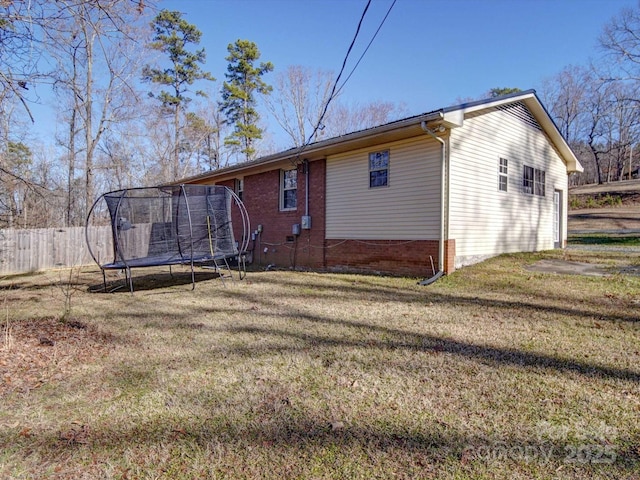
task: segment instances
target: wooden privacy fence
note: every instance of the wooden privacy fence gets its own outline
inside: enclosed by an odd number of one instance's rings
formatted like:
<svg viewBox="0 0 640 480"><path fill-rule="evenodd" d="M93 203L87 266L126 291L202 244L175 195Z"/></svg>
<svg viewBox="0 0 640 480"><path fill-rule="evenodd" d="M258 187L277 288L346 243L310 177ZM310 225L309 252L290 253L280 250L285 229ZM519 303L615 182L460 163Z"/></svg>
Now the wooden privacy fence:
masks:
<svg viewBox="0 0 640 480"><path fill-rule="evenodd" d="M47 269L80 266L94 263L86 244L84 227L70 227L64 228L29 229L0 229L0 274L9 274L22 273ZM111 226L103 226L89 227L87 232L95 255L99 260L110 259L113 255Z"/></svg>

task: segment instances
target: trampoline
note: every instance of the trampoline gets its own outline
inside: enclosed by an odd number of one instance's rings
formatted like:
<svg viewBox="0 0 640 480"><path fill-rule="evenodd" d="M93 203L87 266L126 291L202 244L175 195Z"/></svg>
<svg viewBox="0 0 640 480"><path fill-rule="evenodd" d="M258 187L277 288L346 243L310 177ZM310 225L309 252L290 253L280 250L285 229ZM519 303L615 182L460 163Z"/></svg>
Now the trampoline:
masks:
<svg viewBox="0 0 640 480"><path fill-rule="evenodd" d="M239 197L230 189L224 186L192 185L165 186L124 189L105 193L96 200L88 214L85 232L87 246L92 257L102 270L104 285L106 291L106 270L121 270L125 272L125 280L133 293L132 268L179 265L189 265L191 270L192 289L195 288L194 266L199 265L215 269L224 283L223 267L232 279L230 261L237 261L239 279L243 279L246 272L245 260L250 228L247 211ZM100 260L89 234L89 226L110 222L112 234L112 257L106 262ZM239 219L241 225L235 226L241 242L235 240L232 217Z"/></svg>

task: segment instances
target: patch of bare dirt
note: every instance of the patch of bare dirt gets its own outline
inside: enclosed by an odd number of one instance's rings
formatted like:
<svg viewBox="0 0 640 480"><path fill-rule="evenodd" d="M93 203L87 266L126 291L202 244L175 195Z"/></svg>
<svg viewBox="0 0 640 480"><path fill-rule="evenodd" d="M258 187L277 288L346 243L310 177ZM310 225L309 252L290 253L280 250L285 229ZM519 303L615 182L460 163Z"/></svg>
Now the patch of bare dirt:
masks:
<svg viewBox="0 0 640 480"><path fill-rule="evenodd" d="M74 319L65 322L53 317L4 322L1 329L2 337L2 344L0 348L0 398L11 392L27 393L31 390L39 387L48 382L65 380L80 364L87 363L104 354L112 347L113 339L80 320Z"/></svg>

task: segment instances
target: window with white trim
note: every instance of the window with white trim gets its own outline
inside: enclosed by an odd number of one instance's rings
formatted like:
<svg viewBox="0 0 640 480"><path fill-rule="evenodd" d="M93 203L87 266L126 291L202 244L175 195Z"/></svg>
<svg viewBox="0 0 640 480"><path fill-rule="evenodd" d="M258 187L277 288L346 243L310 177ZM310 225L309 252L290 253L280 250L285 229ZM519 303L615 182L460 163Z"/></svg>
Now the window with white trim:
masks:
<svg viewBox="0 0 640 480"><path fill-rule="evenodd" d="M389 150L384 151L369 153L369 186L372 188L384 186L388 186L389 174Z"/></svg>
<svg viewBox="0 0 640 480"><path fill-rule="evenodd" d="M235 192L237 196L238 196L240 200L243 200L244 180L241 178L235 180Z"/></svg>
<svg viewBox="0 0 640 480"><path fill-rule="evenodd" d="M529 166L524 165L523 172L523 192L526 194L542 196L546 196L545 195L546 171Z"/></svg>
<svg viewBox="0 0 640 480"><path fill-rule="evenodd" d="M505 158L499 158L499 169L498 173L499 187L499 191L507 192L508 186L508 160Z"/></svg>
<svg viewBox="0 0 640 480"><path fill-rule="evenodd" d="M534 169L534 195L545 196L545 190L546 174L544 170Z"/></svg>
<svg viewBox="0 0 640 480"><path fill-rule="evenodd" d="M280 180L280 210L295 210L297 207L297 170L296 168L288 170L282 170Z"/></svg>

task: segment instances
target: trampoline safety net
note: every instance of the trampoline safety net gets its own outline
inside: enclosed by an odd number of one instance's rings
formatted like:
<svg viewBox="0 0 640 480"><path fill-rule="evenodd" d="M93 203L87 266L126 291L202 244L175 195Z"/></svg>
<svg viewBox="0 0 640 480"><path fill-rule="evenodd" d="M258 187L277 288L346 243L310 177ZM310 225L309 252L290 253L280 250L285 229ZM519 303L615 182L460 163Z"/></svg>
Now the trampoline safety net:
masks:
<svg viewBox="0 0 640 480"><path fill-rule="evenodd" d="M183 264L191 265L192 284L195 288L194 264L211 264L219 271L225 265L230 274L229 259L237 259L240 278L244 275L244 257L248 243L249 221L245 207L233 191L223 186L193 185L168 186L125 189L102 194L94 204L87 219L87 232L90 226L107 221L111 223L113 255L107 262L101 262L94 253L95 249L87 233L87 245L93 258L102 270L106 288L105 270L114 269L125 270L131 291L133 287L130 272L131 268ZM235 230L239 233L240 243L236 242L232 220L232 206L237 207L242 225Z"/></svg>

